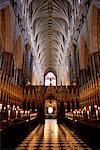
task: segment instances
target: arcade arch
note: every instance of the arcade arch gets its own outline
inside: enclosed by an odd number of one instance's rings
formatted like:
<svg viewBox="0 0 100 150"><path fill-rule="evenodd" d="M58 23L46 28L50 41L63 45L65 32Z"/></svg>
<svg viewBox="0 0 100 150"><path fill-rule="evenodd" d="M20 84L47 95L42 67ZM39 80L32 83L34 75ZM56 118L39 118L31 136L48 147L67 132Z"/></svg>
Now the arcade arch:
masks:
<svg viewBox="0 0 100 150"><path fill-rule="evenodd" d="M12 21L13 21L11 16L11 12L9 4L8 6L7 6L2 9L0 9L0 43L3 49L3 51L5 51L11 53L12 53L13 43L12 45L13 39L13 32L12 28L13 30L13 25Z"/></svg>

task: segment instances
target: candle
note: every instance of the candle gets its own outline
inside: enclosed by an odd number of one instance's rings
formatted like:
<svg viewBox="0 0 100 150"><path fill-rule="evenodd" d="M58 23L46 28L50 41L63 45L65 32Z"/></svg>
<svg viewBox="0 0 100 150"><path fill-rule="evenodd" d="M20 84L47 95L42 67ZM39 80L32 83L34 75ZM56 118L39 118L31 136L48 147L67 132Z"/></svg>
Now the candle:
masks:
<svg viewBox="0 0 100 150"><path fill-rule="evenodd" d="M81 111L82 115L82 119L83 117L83 110Z"/></svg>
<svg viewBox="0 0 100 150"><path fill-rule="evenodd" d="M86 111L86 107L84 107L85 112Z"/></svg>
<svg viewBox="0 0 100 150"><path fill-rule="evenodd" d="M10 107L9 103L7 106L8 110Z"/></svg>
<svg viewBox="0 0 100 150"><path fill-rule="evenodd" d="M96 116L97 120L99 120L98 115L98 108L96 111Z"/></svg>
<svg viewBox="0 0 100 150"><path fill-rule="evenodd" d="M16 119L18 116L18 110L16 110Z"/></svg>
<svg viewBox="0 0 100 150"><path fill-rule="evenodd" d="M17 109L19 109L19 106L17 106Z"/></svg>
<svg viewBox="0 0 100 150"><path fill-rule="evenodd" d="M10 117L10 114L11 110L8 110L8 117Z"/></svg>
<svg viewBox="0 0 100 150"><path fill-rule="evenodd" d="M27 110L26 109L25 114L27 114Z"/></svg>
<svg viewBox="0 0 100 150"><path fill-rule="evenodd" d="M89 106L89 110L91 113L91 106Z"/></svg>
<svg viewBox="0 0 100 150"><path fill-rule="evenodd" d="M15 105L13 105L13 112L15 109Z"/></svg>
<svg viewBox="0 0 100 150"><path fill-rule="evenodd" d="M0 113L2 110L2 104L0 104Z"/></svg>
<svg viewBox="0 0 100 150"><path fill-rule="evenodd" d="M6 109L6 107L4 107L4 112Z"/></svg>
<svg viewBox="0 0 100 150"><path fill-rule="evenodd" d="M89 120L89 111L87 111L88 118Z"/></svg>
<svg viewBox="0 0 100 150"><path fill-rule="evenodd" d="M94 105L95 109L97 108L97 105Z"/></svg>

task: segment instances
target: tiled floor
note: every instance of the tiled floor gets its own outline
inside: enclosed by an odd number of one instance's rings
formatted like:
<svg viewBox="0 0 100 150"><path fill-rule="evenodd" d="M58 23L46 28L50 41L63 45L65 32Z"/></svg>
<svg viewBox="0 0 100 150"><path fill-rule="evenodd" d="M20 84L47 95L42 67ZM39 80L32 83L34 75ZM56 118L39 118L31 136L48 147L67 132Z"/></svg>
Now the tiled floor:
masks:
<svg viewBox="0 0 100 150"><path fill-rule="evenodd" d="M57 120L55 119L46 119L45 121L45 125L40 125L33 131L30 134L16 149L17 150L91 150L88 146L87 144L86 144L80 139L72 132L67 128L62 125L57 126Z"/></svg>

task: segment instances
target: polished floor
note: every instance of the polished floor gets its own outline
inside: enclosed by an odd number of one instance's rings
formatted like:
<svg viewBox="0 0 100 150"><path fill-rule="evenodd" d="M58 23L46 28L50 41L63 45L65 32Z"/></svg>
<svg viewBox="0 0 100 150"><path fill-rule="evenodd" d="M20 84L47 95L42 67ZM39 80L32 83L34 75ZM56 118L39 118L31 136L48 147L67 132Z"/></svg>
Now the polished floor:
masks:
<svg viewBox="0 0 100 150"><path fill-rule="evenodd" d="M65 127L62 125L58 125L56 119L46 119L44 125L38 125L26 138L21 144L20 143L16 149L17 150L91 150L91 148L89 148L87 144L86 144L76 135L66 127Z"/></svg>

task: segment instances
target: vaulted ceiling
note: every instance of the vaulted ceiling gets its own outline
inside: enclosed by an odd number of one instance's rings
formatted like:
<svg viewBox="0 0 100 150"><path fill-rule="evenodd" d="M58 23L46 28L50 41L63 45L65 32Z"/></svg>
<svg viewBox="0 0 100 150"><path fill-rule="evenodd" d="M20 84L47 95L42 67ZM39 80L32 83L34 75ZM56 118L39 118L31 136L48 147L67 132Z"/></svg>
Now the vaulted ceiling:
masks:
<svg viewBox="0 0 100 150"><path fill-rule="evenodd" d="M72 7L72 0L29 0L29 5L28 3L30 17L32 28L33 35L35 46L35 48L37 55L39 63L43 72L45 73L46 70L52 71L53 70L57 73L59 68L59 70L62 69L64 57L66 49L65 45L68 37L68 29L70 25L70 17L69 13L71 13Z"/></svg>

